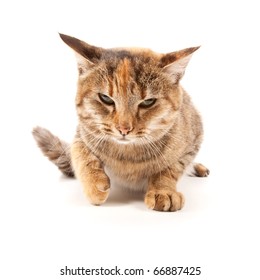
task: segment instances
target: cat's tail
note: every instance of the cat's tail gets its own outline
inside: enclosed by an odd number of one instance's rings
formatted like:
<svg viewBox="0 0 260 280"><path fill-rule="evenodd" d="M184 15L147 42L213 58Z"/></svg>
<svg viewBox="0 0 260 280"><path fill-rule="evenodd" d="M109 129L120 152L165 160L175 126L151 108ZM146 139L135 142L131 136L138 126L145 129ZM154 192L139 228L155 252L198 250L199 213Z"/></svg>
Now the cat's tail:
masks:
<svg viewBox="0 0 260 280"><path fill-rule="evenodd" d="M41 127L35 127L32 132L33 136L42 152L50 161L56 165L63 174L70 177L74 177L74 171L73 171L71 163L70 148L69 144L61 140L56 136L46 129Z"/></svg>

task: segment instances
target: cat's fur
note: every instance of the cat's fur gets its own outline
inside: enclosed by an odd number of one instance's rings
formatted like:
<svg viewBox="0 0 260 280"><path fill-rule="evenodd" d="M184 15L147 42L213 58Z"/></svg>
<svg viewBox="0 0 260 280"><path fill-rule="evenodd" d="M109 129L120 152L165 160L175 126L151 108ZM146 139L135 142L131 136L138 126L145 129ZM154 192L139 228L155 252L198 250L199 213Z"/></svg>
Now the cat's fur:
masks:
<svg viewBox="0 0 260 280"><path fill-rule="evenodd" d="M79 74L76 107L79 121L75 139L71 146L61 141L47 130L39 127L33 129L33 134L39 146L45 155L58 166L65 175L71 176L75 175L81 182L85 192L91 203L99 205L105 202L108 197L110 189L110 180L124 187L132 189L145 191L145 204L152 209L162 211L175 211L181 209L184 203L184 196L175 189L178 180L188 166L190 166L201 145L203 132L201 118L191 102L190 98L179 83L192 54L198 47L190 48L167 54L159 54L147 49L105 49L92 46L75 38L61 34L61 39L74 50L77 57ZM194 175L203 177L209 174L209 170L200 164L194 164Z"/></svg>

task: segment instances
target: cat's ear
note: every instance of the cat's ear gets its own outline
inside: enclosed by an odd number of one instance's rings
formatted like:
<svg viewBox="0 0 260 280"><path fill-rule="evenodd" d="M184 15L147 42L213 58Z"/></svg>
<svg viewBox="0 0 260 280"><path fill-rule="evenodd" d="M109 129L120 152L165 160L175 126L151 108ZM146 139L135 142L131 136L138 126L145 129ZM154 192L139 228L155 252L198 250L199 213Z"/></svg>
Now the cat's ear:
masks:
<svg viewBox="0 0 260 280"><path fill-rule="evenodd" d="M171 79L172 79L173 83L178 83L183 76L185 72L185 70L190 60L192 55L199 47L191 47L193 48L189 48L174 52L168 53L162 56L161 60L160 61L160 66L163 67L163 71L170 75Z"/></svg>
<svg viewBox="0 0 260 280"><path fill-rule="evenodd" d="M89 71L90 68L100 59L103 49L90 45L85 42L73 37L67 35L61 34L59 34L62 40L75 51L76 57L78 63L78 67L79 73L80 75L84 74Z"/></svg>

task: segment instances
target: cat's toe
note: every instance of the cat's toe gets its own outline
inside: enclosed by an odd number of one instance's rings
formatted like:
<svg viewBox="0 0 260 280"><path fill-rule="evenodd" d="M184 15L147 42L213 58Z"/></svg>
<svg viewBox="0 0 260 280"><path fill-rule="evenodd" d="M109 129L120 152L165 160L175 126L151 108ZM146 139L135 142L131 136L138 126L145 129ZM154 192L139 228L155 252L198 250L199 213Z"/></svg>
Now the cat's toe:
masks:
<svg viewBox="0 0 260 280"><path fill-rule="evenodd" d="M98 190L95 186L92 186L87 192L87 196L91 204L96 205L100 205L104 203L107 199L109 195L109 191L110 189L105 190L107 191L102 191Z"/></svg>
<svg viewBox="0 0 260 280"><path fill-rule="evenodd" d="M158 211L175 211L179 210L183 207L184 203L184 198L182 194L178 192L172 191L171 192L167 191L159 191L155 190L157 191L150 191L146 194L145 199L145 204L146 204L148 208Z"/></svg>
<svg viewBox="0 0 260 280"><path fill-rule="evenodd" d="M104 203L107 199L109 195L110 189L110 183L108 177L105 175L101 176L101 174L100 173L100 177L92 182L87 184L85 188L85 192L90 202L95 205L100 205Z"/></svg>
<svg viewBox="0 0 260 280"><path fill-rule="evenodd" d="M182 208L184 205L185 200L183 195L181 194L183 193L177 192L173 192L171 195L171 203L172 201L170 211L176 211L182 209Z"/></svg>
<svg viewBox="0 0 260 280"><path fill-rule="evenodd" d="M146 204L148 208L153 209L159 211L169 211L171 204L171 202L169 197L167 194L159 193L153 192L155 191L151 191L147 193L145 197L145 204Z"/></svg>

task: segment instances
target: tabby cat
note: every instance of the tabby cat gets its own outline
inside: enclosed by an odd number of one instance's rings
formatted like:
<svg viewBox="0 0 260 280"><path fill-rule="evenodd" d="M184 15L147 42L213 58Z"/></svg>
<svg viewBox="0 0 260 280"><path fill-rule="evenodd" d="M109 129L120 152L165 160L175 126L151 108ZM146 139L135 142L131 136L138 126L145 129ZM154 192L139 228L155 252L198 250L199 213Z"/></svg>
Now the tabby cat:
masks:
<svg viewBox="0 0 260 280"><path fill-rule="evenodd" d="M103 204L108 198L111 185L118 185L137 191L143 191L145 195L144 201L148 208L160 211L173 211L180 210L184 204L184 197L176 188L177 182L188 166L193 166L193 175L203 177L209 174L208 169L201 164L192 164L193 160L199 149L202 141L203 130L200 116L194 107L189 96L180 85L180 81L183 76L187 65L192 55L199 47L194 47L165 54L156 53L148 49L138 48L122 48L106 49L90 45L76 38L60 34L61 39L75 51L78 64L78 88L76 98L76 108L78 116L78 125L74 142L70 145L60 140L46 129L39 127L34 128L33 135L43 153L67 176L75 176L81 181L86 195L92 204L97 205Z"/></svg>

